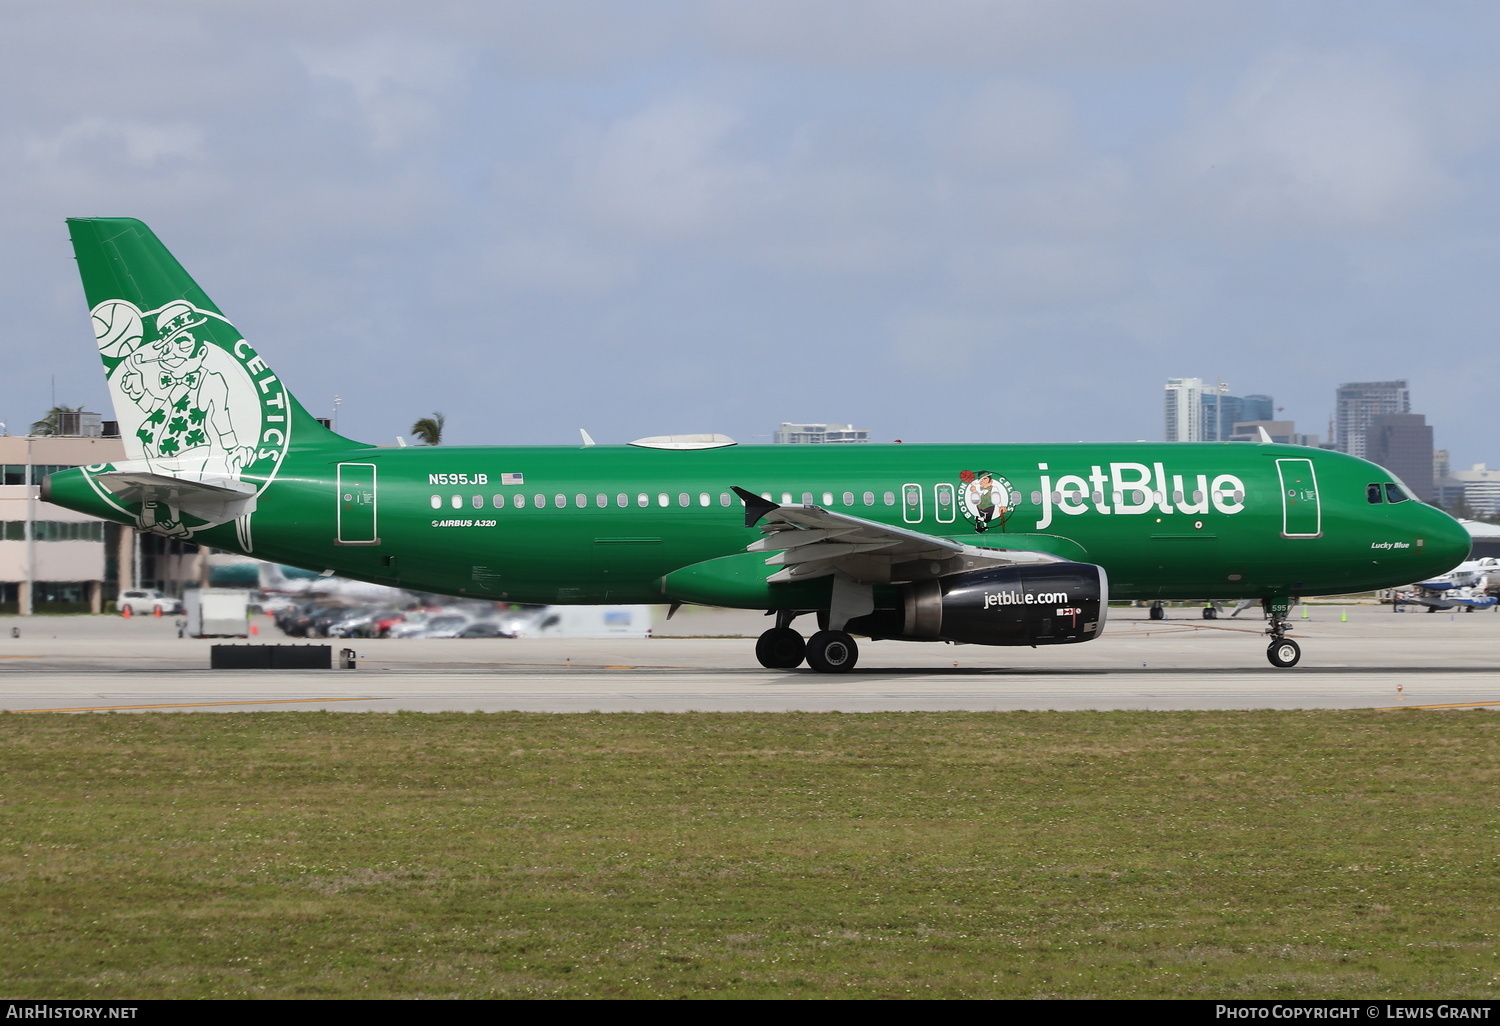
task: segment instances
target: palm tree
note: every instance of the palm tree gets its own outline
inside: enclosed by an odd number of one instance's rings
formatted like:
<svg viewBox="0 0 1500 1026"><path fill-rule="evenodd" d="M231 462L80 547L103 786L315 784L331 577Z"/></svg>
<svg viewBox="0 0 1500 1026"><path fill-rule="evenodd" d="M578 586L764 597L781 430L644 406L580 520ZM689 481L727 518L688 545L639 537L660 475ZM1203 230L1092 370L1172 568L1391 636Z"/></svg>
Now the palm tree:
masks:
<svg viewBox="0 0 1500 1026"><path fill-rule="evenodd" d="M434 412L431 417L420 419L414 423L411 429L411 433L424 444L435 446L440 444L445 418L441 412Z"/></svg>
<svg viewBox="0 0 1500 1026"><path fill-rule="evenodd" d="M51 436L59 434L61 429L60 420L62 414L82 413L83 407L72 408L54 405L47 413L43 419L33 423L29 432L34 436Z"/></svg>

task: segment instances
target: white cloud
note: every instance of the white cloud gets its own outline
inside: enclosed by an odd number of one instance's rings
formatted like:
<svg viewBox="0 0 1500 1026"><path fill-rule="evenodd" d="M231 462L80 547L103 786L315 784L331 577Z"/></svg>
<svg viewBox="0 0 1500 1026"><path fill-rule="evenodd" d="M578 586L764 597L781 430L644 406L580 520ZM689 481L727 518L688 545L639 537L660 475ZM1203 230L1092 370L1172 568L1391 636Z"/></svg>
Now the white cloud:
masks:
<svg viewBox="0 0 1500 1026"><path fill-rule="evenodd" d="M1200 205L1226 220L1281 226L1298 223L1327 227L1377 226L1399 221L1451 198L1454 184L1439 160L1439 146L1425 117L1431 106L1419 80L1374 54L1313 54L1285 49L1259 62L1244 75L1236 92L1223 109L1206 112L1179 151Z"/></svg>
<svg viewBox="0 0 1500 1026"><path fill-rule="evenodd" d="M670 237L694 234L736 218L763 198L768 176L762 167L727 153L727 144L740 119L737 113L724 105L687 97L663 98L607 126L580 164L575 187L582 203L605 221L647 236Z"/></svg>
<svg viewBox="0 0 1500 1026"><path fill-rule="evenodd" d="M458 44L419 39L389 31L377 31L350 41L323 44L301 43L292 47L312 77L334 81L348 90L375 150L390 150L431 131L446 119L446 108L466 77L471 58Z"/></svg>
<svg viewBox="0 0 1500 1026"><path fill-rule="evenodd" d="M52 131L33 131L26 134L20 148L28 161L50 167L78 162L95 165L120 161L138 168L151 168L175 161L198 161L204 156L203 133L193 125L178 123L154 123L136 120L89 117L76 120Z"/></svg>
<svg viewBox="0 0 1500 1026"><path fill-rule="evenodd" d="M1062 161L1075 153L1076 111L1072 99L1062 90L1034 82L1009 80L986 82L952 118L942 143L950 161L959 166L980 169L1007 169L1031 167Z"/></svg>

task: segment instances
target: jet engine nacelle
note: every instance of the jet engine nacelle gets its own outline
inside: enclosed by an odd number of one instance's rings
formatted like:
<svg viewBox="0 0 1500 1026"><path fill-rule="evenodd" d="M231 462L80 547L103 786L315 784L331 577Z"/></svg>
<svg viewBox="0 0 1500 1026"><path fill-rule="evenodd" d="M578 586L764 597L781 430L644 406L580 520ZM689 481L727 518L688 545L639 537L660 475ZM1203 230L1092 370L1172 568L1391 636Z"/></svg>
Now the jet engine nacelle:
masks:
<svg viewBox="0 0 1500 1026"><path fill-rule="evenodd" d="M880 611L850 621L847 629L873 637L947 641L998 646L1064 644L1093 640L1102 633L1108 608L1107 573L1097 565L1069 562L990 568L899 586L900 608Z"/></svg>

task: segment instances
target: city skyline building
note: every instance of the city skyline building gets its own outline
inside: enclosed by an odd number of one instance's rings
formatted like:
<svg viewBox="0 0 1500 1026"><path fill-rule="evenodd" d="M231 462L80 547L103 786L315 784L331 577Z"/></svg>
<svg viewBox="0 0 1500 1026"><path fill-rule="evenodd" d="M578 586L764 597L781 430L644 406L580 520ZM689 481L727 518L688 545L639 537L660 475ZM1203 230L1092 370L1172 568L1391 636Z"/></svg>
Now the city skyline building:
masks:
<svg viewBox="0 0 1500 1026"><path fill-rule="evenodd" d="M1367 459L1367 432L1373 419L1382 415L1411 413L1410 393L1406 379L1386 381L1348 382L1339 385L1336 391L1336 405L1332 441L1334 450Z"/></svg>
<svg viewBox="0 0 1500 1026"><path fill-rule="evenodd" d="M1165 440L1171 442L1193 442L1202 441L1204 383L1202 378L1168 378L1165 387Z"/></svg>
<svg viewBox="0 0 1500 1026"><path fill-rule="evenodd" d="M1269 395L1256 394L1239 397L1215 390L1204 394L1202 398L1203 423L1202 441L1230 441L1236 424L1262 421L1269 422L1275 420L1274 401Z"/></svg>
<svg viewBox="0 0 1500 1026"><path fill-rule="evenodd" d="M1491 469L1484 463L1476 463L1468 470L1452 471L1451 478L1463 484L1463 502L1475 516L1493 516L1500 513L1500 469Z"/></svg>
<svg viewBox="0 0 1500 1026"><path fill-rule="evenodd" d="M1184 377L1167 379L1164 394L1164 424L1166 441L1231 441L1237 424L1262 421L1269 422L1276 416L1272 396L1261 394L1235 396L1228 393L1229 385L1220 379L1210 385L1201 378Z"/></svg>
<svg viewBox="0 0 1500 1026"><path fill-rule="evenodd" d="M1435 500L1433 428L1426 423L1425 414L1389 413L1372 417L1365 428L1365 458L1388 470L1424 501L1431 502Z"/></svg>
<svg viewBox="0 0 1500 1026"><path fill-rule="evenodd" d="M845 444L869 442L869 431L865 429L856 429L852 425L829 423L798 423L782 422L779 429L774 435L774 444Z"/></svg>

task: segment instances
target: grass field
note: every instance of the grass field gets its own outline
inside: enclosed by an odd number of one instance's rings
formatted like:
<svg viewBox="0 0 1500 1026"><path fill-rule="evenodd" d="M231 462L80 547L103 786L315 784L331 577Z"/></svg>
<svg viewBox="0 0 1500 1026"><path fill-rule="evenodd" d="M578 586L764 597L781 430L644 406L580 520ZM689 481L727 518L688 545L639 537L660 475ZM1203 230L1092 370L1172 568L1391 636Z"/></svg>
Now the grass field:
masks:
<svg viewBox="0 0 1500 1026"><path fill-rule="evenodd" d="M1495 997L1500 988L1500 809L1500 719L1489 713L1168 713L492 715L290 713L0 716L0 990L15 997L813 997Z"/></svg>

